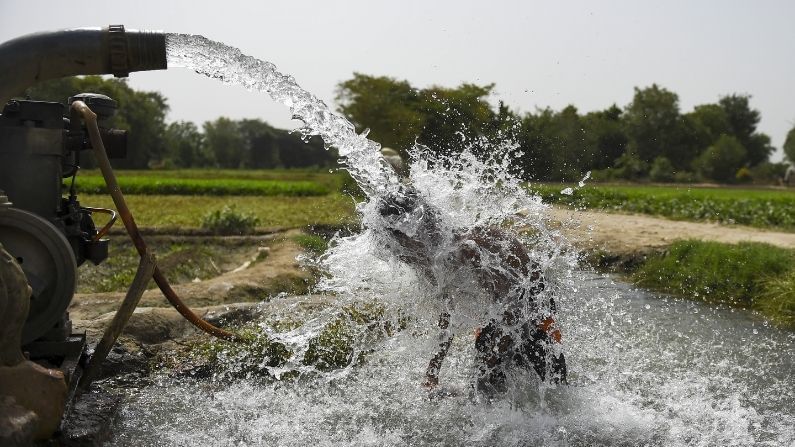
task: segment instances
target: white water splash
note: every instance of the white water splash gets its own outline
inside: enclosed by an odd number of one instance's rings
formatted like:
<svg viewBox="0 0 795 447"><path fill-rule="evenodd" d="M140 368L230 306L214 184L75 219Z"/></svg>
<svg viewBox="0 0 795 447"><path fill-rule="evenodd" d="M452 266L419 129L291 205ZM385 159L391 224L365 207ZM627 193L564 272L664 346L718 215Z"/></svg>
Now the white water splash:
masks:
<svg viewBox="0 0 795 447"><path fill-rule="evenodd" d="M212 41L202 36L185 34L167 34L167 61L169 67L186 67L206 76L217 79L225 83L239 85L250 90L269 94L274 100L287 106L295 119L301 120L305 124L300 130L305 138L315 135L320 136L328 147L337 148L348 170L364 190L369 193L383 193L396 187L399 180L380 155L380 145L366 138L367 131L357 135L353 125L341 116L337 115L322 101L300 87L292 76L280 73L272 63L243 54L239 49Z"/></svg>

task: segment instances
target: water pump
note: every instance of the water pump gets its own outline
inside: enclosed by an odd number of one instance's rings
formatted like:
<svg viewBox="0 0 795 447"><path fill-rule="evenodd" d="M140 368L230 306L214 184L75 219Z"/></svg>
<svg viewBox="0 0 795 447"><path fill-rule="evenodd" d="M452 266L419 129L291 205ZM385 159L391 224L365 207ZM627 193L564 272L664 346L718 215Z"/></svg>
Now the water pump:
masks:
<svg viewBox="0 0 795 447"><path fill-rule="evenodd" d="M20 264L33 290L28 317L23 329L22 342L32 355L71 350L60 343L69 341L71 327L66 310L75 292L77 267L87 260L97 264L108 257L108 240L103 236L107 229L97 230L92 216L97 212L110 213L115 219L115 211L81 206L74 191L74 178L79 167L81 151L92 148L86 130L78 120L70 121L61 103L10 99L35 82L71 75L110 74L125 76L134 71L166 69L165 34L158 32L125 30L123 26L111 26L104 29L78 29L32 34L0 44L0 104L5 104L0 115L0 243ZM68 102L83 101L97 116L100 123L115 113L116 102L104 95L81 94L70 98ZM126 131L101 127L102 136L109 157L124 157L126 153ZM70 178L72 187L66 187L64 180Z"/></svg>

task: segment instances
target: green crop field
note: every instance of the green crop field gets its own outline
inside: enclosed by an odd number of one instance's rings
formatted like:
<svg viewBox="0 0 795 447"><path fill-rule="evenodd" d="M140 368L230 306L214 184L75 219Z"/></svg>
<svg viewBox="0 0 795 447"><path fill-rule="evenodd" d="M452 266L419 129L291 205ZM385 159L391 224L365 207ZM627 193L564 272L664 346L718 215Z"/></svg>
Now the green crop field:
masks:
<svg viewBox="0 0 795 447"><path fill-rule="evenodd" d="M139 226L145 227L200 228L205 215L213 211L222 209L226 206L234 206L237 210L252 214L259 219L259 226L265 228L294 228L314 224L338 225L354 222L354 201L348 196L338 193L314 197L291 197L269 196L264 197L246 196L190 196L168 195L126 195L125 197ZM111 198L106 195L87 195L80 195L81 205L114 208Z"/></svg>
<svg viewBox="0 0 795 447"><path fill-rule="evenodd" d="M260 171L240 171L250 174L246 176L225 171L220 172L196 170L187 171L123 171L116 174L120 189L129 194L156 195L238 195L265 196L321 196L339 188L340 176L329 174L322 175L306 173L302 175L274 175L275 173L267 175ZM93 173L81 173L78 177L76 183L78 194L98 194L107 192L104 179L100 175Z"/></svg>
<svg viewBox="0 0 795 447"><path fill-rule="evenodd" d="M315 224L337 225L355 222L354 199L342 192L350 181L345 173L314 170L226 170L191 169L187 170L115 171L120 187L139 225L143 227L162 228L200 228L206 214L230 206L237 210L258 217L260 228L292 228ZM98 171L82 171L77 178L79 198L84 206L115 208L109 195L104 192L104 181ZM68 186L69 178L63 182Z"/></svg>
<svg viewBox="0 0 795 447"><path fill-rule="evenodd" d="M593 210L647 214L675 219L748 225L763 228L772 228L789 231L795 231L795 191L780 189L761 189L726 187L697 187L685 185L669 186L607 185L588 185L582 188L575 189L572 195L561 194L562 185L531 185L530 189L540 195L546 203L556 203Z"/></svg>

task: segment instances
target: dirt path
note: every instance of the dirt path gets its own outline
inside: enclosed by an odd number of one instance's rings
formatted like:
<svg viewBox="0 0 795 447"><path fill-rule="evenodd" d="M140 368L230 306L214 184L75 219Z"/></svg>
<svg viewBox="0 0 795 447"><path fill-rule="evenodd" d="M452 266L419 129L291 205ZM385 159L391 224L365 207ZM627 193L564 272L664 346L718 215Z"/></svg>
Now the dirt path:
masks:
<svg viewBox="0 0 795 447"><path fill-rule="evenodd" d="M563 232L576 245L584 248L601 249L615 254L635 252L650 248L664 246L680 239L697 239L730 243L736 243L744 241L763 242L782 247L795 249L795 233L768 231L743 226L677 221L643 215L617 214L589 211L577 211L569 209L553 208L550 213L551 219L562 223Z"/></svg>

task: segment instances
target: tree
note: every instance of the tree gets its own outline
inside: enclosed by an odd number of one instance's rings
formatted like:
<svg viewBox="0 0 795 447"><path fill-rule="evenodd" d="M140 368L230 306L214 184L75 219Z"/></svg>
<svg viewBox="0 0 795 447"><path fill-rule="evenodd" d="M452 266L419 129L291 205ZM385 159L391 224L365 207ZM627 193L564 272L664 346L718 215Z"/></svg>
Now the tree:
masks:
<svg viewBox="0 0 795 447"><path fill-rule="evenodd" d="M703 104L695 107L693 111L685 115L685 119L690 122L690 128L694 131L693 139L696 143L700 152L701 152L714 143L722 134L731 134L731 125L729 121L729 117L724 108L718 104Z"/></svg>
<svg viewBox="0 0 795 447"><path fill-rule="evenodd" d="M795 125L788 133L784 144L783 149L787 159L791 162L795 163Z"/></svg>
<svg viewBox="0 0 795 447"><path fill-rule="evenodd" d="M622 123L622 110L615 104L605 110L588 113L584 116L583 121L585 131L589 144L595 148L594 156L590 162L590 169L604 169L613 165L616 159L620 157L626 150L628 139Z"/></svg>
<svg viewBox="0 0 795 447"><path fill-rule="evenodd" d="M359 131L370 128L369 137L382 144L403 151L412 146L422 127L425 118L420 109L420 92L407 82L384 76L378 77L355 73L352 79L342 82L338 86L336 98L339 105L339 111L353 123Z"/></svg>
<svg viewBox="0 0 795 447"><path fill-rule="evenodd" d="M628 147L631 152L645 162L650 162L660 155L667 158L678 168L686 168L696 155L698 151L685 121L679 112L678 95L655 84L644 89L635 88L635 94L632 102L627 106L624 116L625 129L629 140Z"/></svg>
<svg viewBox="0 0 795 447"><path fill-rule="evenodd" d="M238 122L238 126L247 147L246 152L248 157L245 163L248 167L269 169L278 167L282 164L279 154L279 149L276 143L276 129L264 122L258 119L245 119Z"/></svg>
<svg viewBox="0 0 795 447"><path fill-rule="evenodd" d="M460 152L467 146L473 146L475 152L483 148L477 145L480 138L509 130L517 118L502 104L496 114L486 99L492 92L493 84L482 86L466 83L454 88L434 86L424 89L416 89L407 82L387 77L375 77L356 73L353 79L339 83L337 95L340 110L360 131L370 128L369 136L383 145L395 148L403 153L416 142L426 146L432 151L444 154Z"/></svg>
<svg viewBox="0 0 795 447"><path fill-rule="evenodd" d="M463 84L456 88L432 87L421 91L420 110L424 117L422 128L417 139L418 142L439 153L446 154L458 153L467 147L471 147L476 153L486 149L477 141L482 137L487 137L495 132L493 124L496 120L496 115L486 100L495 85L480 86L472 84ZM481 152L479 155L488 155Z"/></svg>
<svg viewBox="0 0 795 447"><path fill-rule="evenodd" d="M167 159L176 166L185 168L190 167L202 167L211 166L215 164L214 154L209 151L205 145L204 136L199 130L195 124L191 122L179 121L170 124L166 129L165 135L166 155Z"/></svg>
<svg viewBox="0 0 795 447"><path fill-rule="evenodd" d="M527 180L545 180L555 177L552 166L553 151L555 136L552 131L555 114L550 108L536 110L536 113L528 113L521 119L518 142L525 155L517 161L523 174L523 178Z"/></svg>
<svg viewBox="0 0 795 447"><path fill-rule="evenodd" d="M705 177L720 182L731 183L736 180L736 173L743 165L747 156L746 150L736 137L723 134L719 137L717 141L704 152L694 163L697 170Z"/></svg>
<svg viewBox="0 0 795 447"><path fill-rule="evenodd" d="M761 118L760 111L750 108L750 95L743 95L733 94L720 98L719 103L725 112L728 120L730 131L728 134L734 136L738 141L747 150L747 162L752 166L768 160L769 155L775 150L770 143L770 139L767 135L756 132L757 126Z"/></svg>
<svg viewBox="0 0 795 447"><path fill-rule="evenodd" d="M208 121L203 124L206 143L209 150L213 155L217 166L223 168L239 168L244 167L244 163L247 158L247 152L246 143L240 130L240 127L238 123L226 117L221 117L213 121Z"/></svg>

